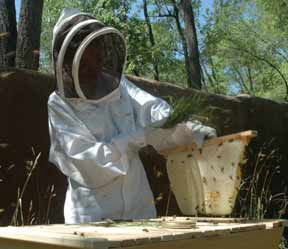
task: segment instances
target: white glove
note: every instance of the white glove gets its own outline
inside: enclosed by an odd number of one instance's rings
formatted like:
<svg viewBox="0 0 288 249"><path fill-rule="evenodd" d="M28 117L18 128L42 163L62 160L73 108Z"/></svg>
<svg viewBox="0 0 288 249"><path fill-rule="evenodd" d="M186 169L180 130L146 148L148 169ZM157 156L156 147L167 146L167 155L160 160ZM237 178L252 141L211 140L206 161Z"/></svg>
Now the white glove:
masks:
<svg viewBox="0 0 288 249"><path fill-rule="evenodd" d="M145 131L145 135L147 144L151 145L158 151L164 150L170 148L176 147L176 146L171 137L171 135L175 132L175 128L166 129L158 128L146 128Z"/></svg>
<svg viewBox="0 0 288 249"><path fill-rule="evenodd" d="M216 130L213 128L206 126L202 125L200 122L196 121L189 121L185 123L181 123L176 126L175 132L173 132L172 136L172 140L175 144L179 146L182 145L191 145L194 143L196 144L198 148L200 148L206 138L212 138L217 136L216 134Z"/></svg>
<svg viewBox="0 0 288 249"><path fill-rule="evenodd" d="M189 122L177 124L176 127L168 129L153 128L147 129L145 131L146 142L154 147L157 151L166 150L164 149L174 148L178 146L196 144L199 149L201 147L205 139L210 138L216 137L216 130L210 127L202 125L200 122L196 121L192 122L193 121L187 121Z"/></svg>

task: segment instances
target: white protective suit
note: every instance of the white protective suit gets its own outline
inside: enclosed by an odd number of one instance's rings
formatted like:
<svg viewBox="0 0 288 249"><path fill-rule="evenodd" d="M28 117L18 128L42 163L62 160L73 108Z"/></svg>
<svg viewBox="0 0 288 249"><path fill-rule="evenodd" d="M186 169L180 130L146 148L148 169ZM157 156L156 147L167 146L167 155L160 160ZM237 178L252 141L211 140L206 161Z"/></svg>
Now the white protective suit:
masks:
<svg viewBox="0 0 288 249"><path fill-rule="evenodd" d="M51 94L48 104L50 136L51 140L50 159L68 178L69 183L64 208L65 223L71 224L93 222L104 218L121 219L151 218L156 216L153 197L143 166L138 155L138 149L148 144L153 144L157 150L179 143L173 137L175 129L165 129L154 128L163 125L170 113L170 107L164 100L155 97L138 88L128 81L122 74L126 57L126 47L122 34L114 28L106 27L89 15L66 8L62 13L53 31L53 54L57 83L57 90ZM81 71L81 60L90 45L88 56L97 57L97 61L101 61L100 66L96 64L97 69L92 83L87 82ZM201 125L190 123L179 129L189 133L191 139L191 131L195 131L193 136L200 144L205 134L214 134L214 130L206 130Z"/></svg>

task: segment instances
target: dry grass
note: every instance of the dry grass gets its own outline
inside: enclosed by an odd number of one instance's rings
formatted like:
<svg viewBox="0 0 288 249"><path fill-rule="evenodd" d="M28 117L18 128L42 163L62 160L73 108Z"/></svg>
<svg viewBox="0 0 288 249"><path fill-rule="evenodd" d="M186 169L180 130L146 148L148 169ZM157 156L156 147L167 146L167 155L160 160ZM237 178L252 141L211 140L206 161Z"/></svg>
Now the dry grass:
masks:
<svg viewBox="0 0 288 249"><path fill-rule="evenodd" d="M33 154L35 159L26 162L26 167L27 175L24 183L22 187L18 189L17 194L17 198L14 212L11 220L10 225L15 226L31 225L42 224L49 224L49 214L53 197L55 196L54 185L47 187L46 195L48 200L45 212L38 212L33 206L33 200L30 200L29 206L28 210L23 211L23 197L26 191L29 184L30 184L33 173L39 164L39 160L42 154L40 153L36 155L35 151L32 149ZM44 213L41 216L40 213Z"/></svg>
<svg viewBox="0 0 288 249"><path fill-rule="evenodd" d="M285 186L284 183L279 182L279 178L281 180L279 163L281 158L278 150L274 148L271 148L272 142L263 146L258 153L254 153L255 157L249 159L254 164L245 165L243 170L244 176L240 188L240 193L237 199L236 207L233 212L233 217L239 217L253 219L276 218L282 218L285 213L286 213L288 204L287 187L283 188L281 192L277 192L273 188L273 183L281 184Z"/></svg>

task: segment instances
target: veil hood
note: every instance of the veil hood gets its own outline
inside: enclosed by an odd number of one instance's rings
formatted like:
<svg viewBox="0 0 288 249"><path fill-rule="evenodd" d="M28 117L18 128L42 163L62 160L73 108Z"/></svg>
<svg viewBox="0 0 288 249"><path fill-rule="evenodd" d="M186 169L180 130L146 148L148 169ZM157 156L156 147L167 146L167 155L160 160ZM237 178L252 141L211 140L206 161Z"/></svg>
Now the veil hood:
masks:
<svg viewBox="0 0 288 249"><path fill-rule="evenodd" d="M87 13L83 13L76 9L64 9L61 14L58 21L55 26L53 31L52 50L53 62L56 75L58 92L61 96L67 98L80 98L86 100L97 100L108 95L119 87L120 82L126 60L126 46L124 37L117 29L106 26Z"/></svg>

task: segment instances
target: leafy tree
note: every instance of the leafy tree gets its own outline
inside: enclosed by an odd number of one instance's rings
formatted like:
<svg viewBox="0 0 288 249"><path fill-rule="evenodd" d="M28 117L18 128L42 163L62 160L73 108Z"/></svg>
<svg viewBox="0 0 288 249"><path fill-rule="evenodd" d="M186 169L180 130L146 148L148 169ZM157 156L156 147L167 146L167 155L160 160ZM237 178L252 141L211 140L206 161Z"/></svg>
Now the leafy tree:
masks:
<svg viewBox="0 0 288 249"><path fill-rule="evenodd" d="M153 24L153 28L155 36L155 46L152 51L154 56L158 61L160 76L160 80L173 83L183 86L181 87L187 87L187 75L185 69L185 65L183 53L181 45L179 41L179 37L178 33L174 31L175 29L175 22L172 18L167 19L162 18Z"/></svg>
<svg viewBox="0 0 288 249"><path fill-rule="evenodd" d="M82 1L78 0L60 0L56 2L53 0L46 0L45 3L43 19L43 29L45 32L42 36L43 61L42 66L42 70L51 71L51 51L52 31L61 11L64 7L77 8L84 12L88 12L107 25L112 26L120 30L124 35L127 41L128 51L127 71L131 74L131 72L137 75L142 75L146 68L147 61L150 61L149 51L148 43L148 39L145 33L145 22L133 16L128 16L133 1L99 0Z"/></svg>
<svg viewBox="0 0 288 249"><path fill-rule="evenodd" d="M196 88L201 89L201 69L199 61L199 57L198 44L196 30L195 26L194 13L191 1L161 0L154 0L158 13L158 17L170 19L172 18L175 23L173 33L176 28L178 35L178 40L181 45L180 51L181 50L185 65L187 86ZM199 7L198 1L192 1L195 6Z"/></svg>
<svg viewBox="0 0 288 249"><path fill-rule="evenodd" d="M128 55L127 59L126 72L141 76L172 82L186 86L199 87L204 84L211 91L218 93L235 95L241 93L285 100L288 94L287 71L288 67L287 32L285 24L286 5L284 0L215 0L212 9L204 14L205 22L199 22L201 5L199 0L190 1L178 0L145 0L141 1L131 0L127 1L105 0L61 0L57 1L45 0L42 42L42 69L47 69L51 63L50 54L52 29L63 7L77 7L83 11L91 13L106 24L118 28L124 35L127 41ZM190 17L194 14L194 19Z"/></svg>
<svg viewBox="0 0 288 249"><path fill-rule="evenodd" d="M132 0L127 1L105 0L92 0L88 1L70 0L60 0L56 2L52 0L46 0L44 9L43 24L42 47L43 51L42 60L42 70L51 70L51 61L50 54L52 35L52 30L57 20L61 10L65 7L76 7L85 12L88 12L107 25L115 27L123 33L126 39L128 52L126 68L126 73L132 73L138 76L143 76L161 80L180 83L191 82L191 77L187 71L189 68L189 53L184 30L184 24L180 8L180 2L175 2L178 13L178 25L174 17L169 16L161 16L161 12L166 11L166 6L170 12L174 9L171 1L158 1L146 0L140 3L144 5L137 6L140 1ZM160 8L164 8L159 13L159 4L163 2L165 4ZM177 26L182 33L182 41L180 34L176 32ZM190 53L191 59L192 55L191 49ZM186 79L189 75L189 80Z"/></svg>
<svg viewBox="0 0 288 249"><path fill-rule="evenodd" d="M270 18L270 23L272 23L273 24L275 29L277 29L288 32L287 31L288 17L287 18L288 4L286 0L254 0L255 3L257 7L258 11L260 11L262 17Z"/></svg>
<svg viewBox="0 0 288 249"><path fill-rule="evenodd" d="M273 19L269 18L269 14L260 2L250 0L240 1L239 0L227 1L216 0L214 6L213 11L206 15L206 24L202 30L205 46L202 52L202 63L204 70L205 77L211 90L220 93L232 94L245 93L252 95L261 96L279 99L286 99L288 93L287 74L287 41L283 31L277 28Z"/></svg>

